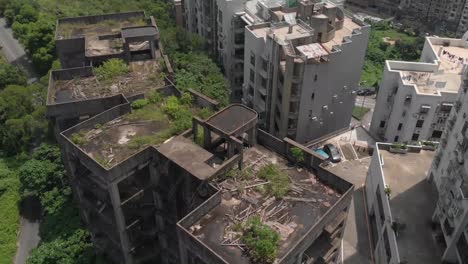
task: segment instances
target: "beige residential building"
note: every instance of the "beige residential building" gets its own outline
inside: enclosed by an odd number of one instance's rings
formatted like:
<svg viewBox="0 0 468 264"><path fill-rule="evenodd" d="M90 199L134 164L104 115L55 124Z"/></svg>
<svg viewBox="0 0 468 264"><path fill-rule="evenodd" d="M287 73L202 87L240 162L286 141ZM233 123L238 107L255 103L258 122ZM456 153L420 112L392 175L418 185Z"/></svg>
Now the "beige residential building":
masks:
<svg viewBox="0 0 468 264"><path fill-rule="evenodd" d="M331 3L317 3L320 1L299 1L296 13L283 9L272 11L271 15L277 22L261 23L246 27L244 69L244 83L243 102L260 113L260 125L279 138L287 136L299 142L308 142L349 126L355 101L355 92L357 88L367 46L370 28L364 24L345 16L342 10Z"/></svg>
<svg viewBox="0 0 468 264"><path fill-rule="evenodd" d="M468 67L463 71L462 88L460 90L449 119L437 153L428 176L429 180L433 181L437 187L439 193L437 207L433 216L433 221L438 224L441 240L445 246L445 251L443 255L443 260L452 263L468 263L468 161Z"/></svg>
<svg viewBox="0 0 468 264"><path fill-rule="evenodd" d="M468 63L468 39L453 39L433 37L428 37L419 62L387 61L382 79L370 129L371 134L380 140L387 142L415 142L423 140L439 141L445 128L448 117L456 100L457 94L463 83L464 73Z"/></svg>

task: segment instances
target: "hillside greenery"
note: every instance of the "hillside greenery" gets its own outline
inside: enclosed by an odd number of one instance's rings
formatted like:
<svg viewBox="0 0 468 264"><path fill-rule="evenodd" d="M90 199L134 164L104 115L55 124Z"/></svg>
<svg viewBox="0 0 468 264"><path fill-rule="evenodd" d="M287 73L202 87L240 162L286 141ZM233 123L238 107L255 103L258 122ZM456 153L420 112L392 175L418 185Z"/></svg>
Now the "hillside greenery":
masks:
<svg viewBox="0 0 468 264"><path fill-rule="evenodd" d="M415 61L419 60L424 43L424 38L406 32L392 27L389 22L381 22L372 24L369 43L360 83L365 87L377 87L382 78L384 66L386 60L394 60Z"/></svg>
<svg viewBox="0 0 468 264"><path fill-rule="evenodd" d="M2 217L0 217L0 264L8 264L12 263L16 250L16 244L19 221L19 211L18 204L20 200L19 189L19 182L16 169L9 166L7 160L3 159L0 159L0 210Z"/></svg>
<svg viewBox="0 0 468 264"><path fill-rule="evenodd" d="M60 68L55 51L55 26L57 18L129 11L144 10L146 14L154 16L161 32L163 46L173 65L175 82L181 90L193 89L211 97L225 106L228 102L228 85L219 68L207 53L205 40L176 27L172 16L172 2L164 0L90 0L70 1L48 0L0 0L0 11L25 49L37 72L45 76L32 85L26 85L27 77L23 71L0 58L0 157L8 157L0 161L0 209L2 216L0 223L0 263L11 263L16 250L16 239L19 223L19 205L23 199L35 198L40 202L42 209L42 220L40 229L41 243L31 254L27 261L28 264L81 263L107 263L104 258L96 255L88 233L82 225L78 210L73 202L69 185L60 156L60 152L57 146L40 142L53 142L50 125L45 118L48 70ZM104 79L123 69L119 63L114 63L109 69L103 68L99 74ZM153 101L159 98L149 98Z"/></svg>

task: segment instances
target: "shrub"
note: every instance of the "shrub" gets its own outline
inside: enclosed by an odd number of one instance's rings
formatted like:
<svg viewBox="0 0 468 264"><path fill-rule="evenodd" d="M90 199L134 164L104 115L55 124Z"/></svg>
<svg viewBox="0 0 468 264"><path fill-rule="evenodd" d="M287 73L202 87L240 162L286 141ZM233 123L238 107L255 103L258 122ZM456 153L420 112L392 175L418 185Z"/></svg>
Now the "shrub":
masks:
<svg viewBox="0 0 468 264"><path fill-rule="evenodd" d="M273 263L277 257L278 251L278 245L280 238L279 234L271 228L261 222L260 217L257 216L250 219L249 220L244 228L242 240L248 248L250 255L254 263Z"/></svg>
<svg viewBox="0 0 468 264"><path fill-rule="evenodd" d="M212 110L209 110L211 109L204 107L206 108L202 108L198 113L198 116L203 119L207 119L209 117L213 114Z"/></svg>
<svg viewBox="0 0 468 264"><path fill-rule="evenodd" d="M297 163L301 163L305 161L304 153L301 149L297 147L293 147L292 149L291 147L291 153Z"/></svg>
<svg viewBox="0 0 468 264"><path fill-rule="evenodd" d="M273 164L269 164L261 168L257 174L257 177L271 182L265 186L267 194L271 194L278 198L282 197L289 191L290 185L290 180L287 174L283 171L277 166Z"/></svg>
<svg viewBox="0 0 468 264"><path fill-rule="evenodd" d="M71 136L71 138L72 142L79 146L83 146L82 145L86 144L86 139L84 137L83 133L73 133Z"/></svg>
<svg viewBox="0 0 468 264"><path fill-rule="evenodd" d="M137 99L139 100L135 100L131 105L132 108L135 109L140 109L144 107L149 104L149 100L147 99Z"/></svg>
<svg viewBox="0 0 468 264"><path fill-rule="evenodd" d="M390 146L395 149L405 150L407 149L407 145L405 144L399 143L395 143Z"/></svg>
<svg viewBox="0 0 468 264"><path fill-rule="evenodd" d="M153 104L157 104L162 102L163 100L163 95L158 91L157 90L150 92L150 94L148 96L148 101Z"/></svg>
<svg viewBox="0 0 468 264"><path fill-rule="evenodd" d="M123 60L119 59L111 59L105 62L104 62L102 66L95 68L95 72L98 79L103 80L103 81L110 80L118 76L129 72L130 71L129 67Z"/></svg>
<svg viewBox="0 0 468 264"><path fill-rule="evenodd" d="M184 92L180 98L180 102L185 105L190 106L192 105L193 99L192 95L189 93L188 92Z"/></svg>

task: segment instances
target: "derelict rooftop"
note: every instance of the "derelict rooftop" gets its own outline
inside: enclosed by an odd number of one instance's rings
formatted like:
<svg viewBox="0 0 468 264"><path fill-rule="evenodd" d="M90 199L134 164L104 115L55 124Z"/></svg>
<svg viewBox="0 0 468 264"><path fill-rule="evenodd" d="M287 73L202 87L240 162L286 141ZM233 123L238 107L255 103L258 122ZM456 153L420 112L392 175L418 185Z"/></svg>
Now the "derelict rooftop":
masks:
<svg viewBox="0 0 468 264"><path fill-rule="evenodd" d="M308 170L299 170L288 166L288 161L283 157L261 146L256 146L245 151L243 155L243 168L249 175L242 179L234 177L225 181L214 179L212 184L219 187L221 191L219 204L210 210L194 223L185 227L187 232L194 236L228 263L244 264L251 263L249 259L237 245L241 243L235 230L236 223L240 223L254 215L261 215L263 222L277 230L281 236L277 260L282 264L282 259L287 257L291 250L295 248L327 211L339 201L343 193L324 183L313 173ZM291 182L291 191L285 196L276 200L274 196L262 194L262 186L266 181L259 178L257 174L265 165L274 164L286 173ZM314 247L304 252L304 261L315 261L335 244L339 244L339 239L324 239L322 247ZM346 217L344 212L336 217L337 224ZM242 194L237 190L244 189Z"/></svg>
<svg viewBox="0 0 468 264"><path fill-rule="evenodd" d="M79 125L73 133L67 136L78 148L105 168L111 168L147 147L159 145L182 131L177 131L177 125L163 109L163 105L168 103L167 100L176 99L169 96L178 96L180 93L173 85L152 90L151 95L159 94L161 100L155 104L151 102L141 108L130 110L130 103L125 103L116 108L118 115L103 119L98 123L91 126L84 124L83 126ZM193 153L189 151L188 144L183 149L184 153L180 153L180 158L176 155L175 159L183 158L188 156L183 154L190 154L203 156L202 148L198 147ZM203 108L192 105L190 109L191 114L197 116Z"/></svg>
<svg viewBox="0 0 468 264"><path fill-rule="evenodd" d="M136 61L128 63L128 72L117 75L109 79L104 80L95 74L93 67L85 67L52 71L50 77L48 91L48 105L60 104L106 97L122 94L125 96L131 96L137 94L144 93L151 89L164 86L166 81L160 73L162 72L161 65L155 60L147 60L143 61Z"/></svg>
<svg viewBox="0 0 468 264"><path fill-rule="evenodd" d="M132 54L149 52L154 59L154 51L158 49L159 31L153 17L146 17L143 11L137 12L132 12L100 15L76 17L59 19L57 23L55 36L58 54L64 68L80 67L99 63L110 58L121 57L128 61L132 60Z"/></svg>

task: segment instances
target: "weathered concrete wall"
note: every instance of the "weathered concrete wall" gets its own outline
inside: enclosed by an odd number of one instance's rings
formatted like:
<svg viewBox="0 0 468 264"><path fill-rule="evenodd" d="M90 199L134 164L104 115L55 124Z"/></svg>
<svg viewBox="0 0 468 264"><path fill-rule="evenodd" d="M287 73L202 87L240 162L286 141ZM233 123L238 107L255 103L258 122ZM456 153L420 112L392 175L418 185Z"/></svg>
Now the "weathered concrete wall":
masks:
<svg viewBox="0 0 468 264"><path fill-rule="evenodd" d="M284 141L280 139L275 137L263 130L259 129L257 131L257 140L259 144L263 146L284 156L286 155L286 145Z"/></svg>
<svg viewBox="0 0 468 264"><path fill-rule="evenodd" d="M135 11L133 12L117 13L98 15L85 16L77 17L63 18L58 20L58 23L80 23L95 24L102 21L111 19L114 20L125 20L137 17L145 17L145 12L143 11Z"/></svg>
<svg viewBox="0 0 468 264"><path fill-rule="evenodd" d="M208 247L201 241L190 233L188 230L191 226L221 203L222 196L222 192L218 192L211 197L180 221L177 225L177 235L179 239L179 244L181 259L181 264L187 264L190 262L187 260L196 256L208 264L228 264L222 258Z"/></svg>
<svg viewBox="0 0 468 264"><path fill-rule="evenodd" d="M294 264L298 256L311 246L324 230L325 227L336 218L337 218L340 213L347 210L351 202L354 188L349 188L348 190L333 207L328 210L304 236L300 239L296 243L292 248L278 263L285 264Z"/></svg>

